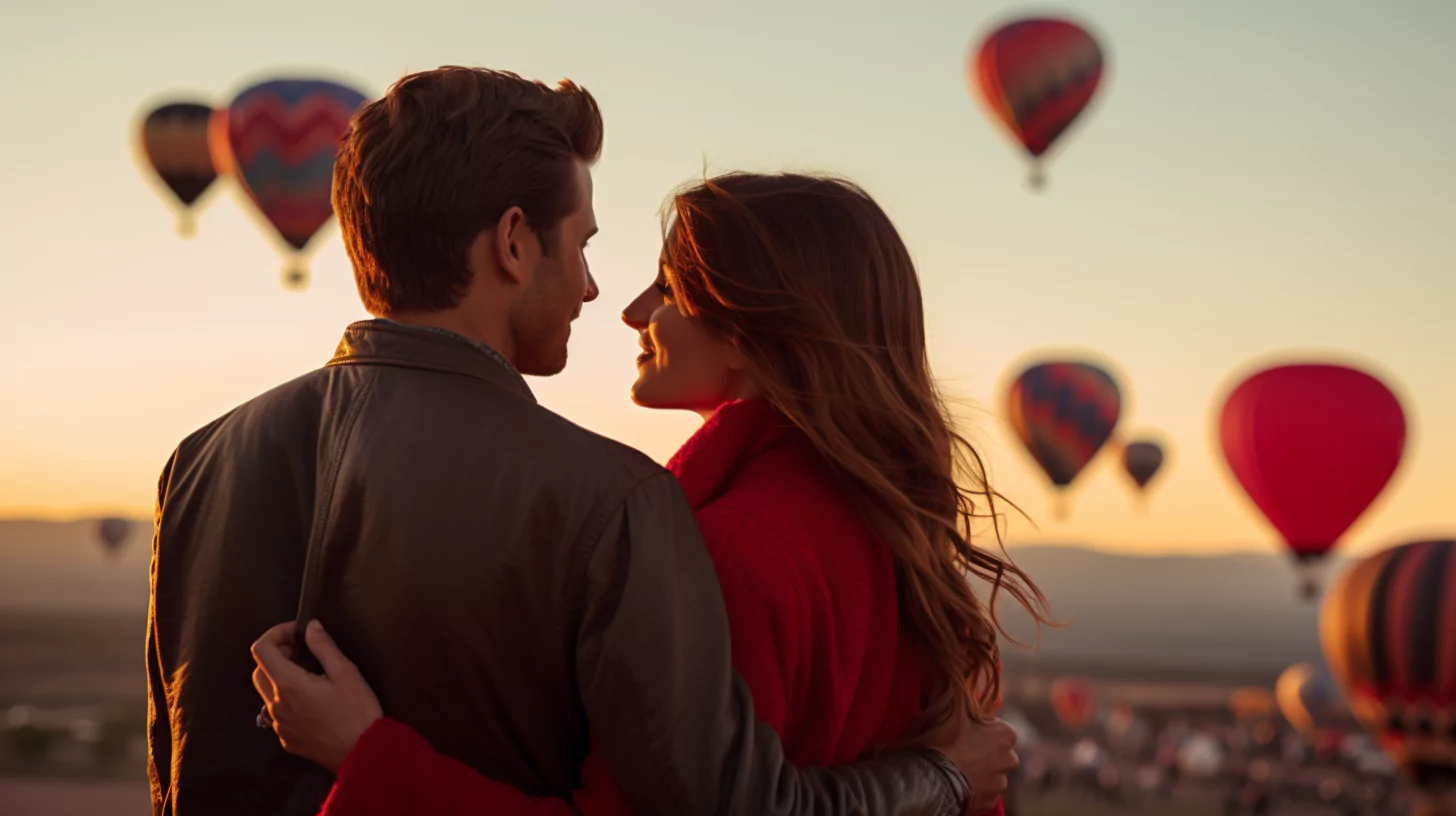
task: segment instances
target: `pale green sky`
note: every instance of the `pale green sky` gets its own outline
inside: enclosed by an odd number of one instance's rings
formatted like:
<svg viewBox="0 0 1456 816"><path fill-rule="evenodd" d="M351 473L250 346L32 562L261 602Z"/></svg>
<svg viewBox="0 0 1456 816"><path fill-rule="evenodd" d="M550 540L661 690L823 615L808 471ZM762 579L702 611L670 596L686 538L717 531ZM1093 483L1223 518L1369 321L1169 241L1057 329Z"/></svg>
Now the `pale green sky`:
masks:
<svg viewBox="0 0 1456 816"><path fill-rule="evenodd" d="M0 516L69 516L109 510L147 512L159 469L179 438L242 400L325 361L345 323L362 316L334 227L317 249L312 290L298 295L277 285L281 260L226 182L204 203L197 240L177 240L170 212L134 164L132 127L145 103L188 91L221 103L251 80L278 73L327 74L379 95L401 73L448 63L489 65L547 79L569 76L590 88L603 104L609 136L596 179L600 234L590 256L604 293L577 324L568 372L533 384L546 406L663 459L693 430L695 418L642 411L626 401L636 340L618 321L619 309L652 277L658 239L656 213L666 191L703 170L796 168L839 172L862 182L894 216L916 256L927 295L936 368L953 392L996 413L1010 368L1041 348L1090 348L1111 359L1130 392L1125 431L1159 430L1174 443L1173 461L1145 516L1135 512L1110 456L1083 474L1069 522L1052 520L1042 481L991 413L967 413L973 434L985 444L998 486L1041 523L1012 520L1013 539L1074 541L1134 551L1268 548L1274 537L1228 478L1210 434L1214 415L1233 373L1288 350L1369 360L1399 388L1413 417L1414 437L1396 484L1348 538L1354 552L1410 535L1456 530L1456 329L1456 184L1455 3L1092 0L1059 4L1092 24L1108 52L1110 71L1099 99L1053 163L1045 195L1026 192L1021 161L967 93L962 70L968 46L998 20L1044 6L969 2L479 3L154 2L135 4L9 0L0 11L0 254Z"/></svg>

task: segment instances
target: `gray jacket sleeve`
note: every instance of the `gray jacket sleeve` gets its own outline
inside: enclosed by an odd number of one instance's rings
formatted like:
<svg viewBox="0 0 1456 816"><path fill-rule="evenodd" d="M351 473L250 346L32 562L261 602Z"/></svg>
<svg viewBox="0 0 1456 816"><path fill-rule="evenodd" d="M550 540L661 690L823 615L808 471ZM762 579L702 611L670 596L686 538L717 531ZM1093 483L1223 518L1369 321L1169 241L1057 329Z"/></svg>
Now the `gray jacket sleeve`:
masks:
<svg viewBox="0 0 1456 816"><path fill-rule="evenodd" d="M586 558L577 657L578 680L591 727L621 788L636 812L643 815L730 814L745 816L787 816L791 814L916 814L959 816L969 792L955 767L909 751L835 768L797 769L788 763L775 731L754 718L750 690L732 668L728 622L716 575L690 509L675 479L665 472L640 483L613 516Z"/></svg>

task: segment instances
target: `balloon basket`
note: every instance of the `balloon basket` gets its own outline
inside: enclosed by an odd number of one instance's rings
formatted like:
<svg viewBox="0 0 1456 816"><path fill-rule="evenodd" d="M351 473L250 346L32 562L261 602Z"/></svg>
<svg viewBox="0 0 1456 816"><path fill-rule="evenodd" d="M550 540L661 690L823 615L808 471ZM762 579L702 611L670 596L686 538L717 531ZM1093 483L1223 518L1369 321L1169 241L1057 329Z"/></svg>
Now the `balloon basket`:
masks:
<svg viewBox="0 0 1456 816"><path fill-rule="evenodd" d="M1068 498L1065 493L1059 492L1053 497L1052 514L1054 519L1059 522L1066 522L1070 517L1070 504Z"/></svg>
<svg viewBox="0 0 1456 816"><path fill-rule="evenodd" d="M182 212L178 217L176 230L179 237L183 239L190 239L196 236L196 222L189 212Z"/></svg>
<svg viewBox="0 0 1456 816"><path fill-rule="evenodd" d="M1299 597L1303 601L1311 603L1317 602L1321 594L1321 561L1313 557L1299 556L1296 561L1296 569Z"/></svg>
<svg viewBox="0 0 1456 816"><path fill-rule="evenodd" d="M307 289L310 283L309 273L306 267L299 266L284 268L282 275L282 283L285 288L291 291L301 292Z"/></svg>
<svg viewBox="0 0 1456 816"><path fill-rule="evenodd" d="M1040 192L1044 190L1046 186L1046 178L1045 171L1040 161L1033 161L1029 167L1027 181L1029 189L1035 192Z"/></svg>
<svg viewBox="0 0 1456 816"><path fill-rule="evenodd" d="M1137 491L1134 495L1133 503L1136 514L1142 518L1148 515L1150 501L1144 487L1139 487Z"/></svg>

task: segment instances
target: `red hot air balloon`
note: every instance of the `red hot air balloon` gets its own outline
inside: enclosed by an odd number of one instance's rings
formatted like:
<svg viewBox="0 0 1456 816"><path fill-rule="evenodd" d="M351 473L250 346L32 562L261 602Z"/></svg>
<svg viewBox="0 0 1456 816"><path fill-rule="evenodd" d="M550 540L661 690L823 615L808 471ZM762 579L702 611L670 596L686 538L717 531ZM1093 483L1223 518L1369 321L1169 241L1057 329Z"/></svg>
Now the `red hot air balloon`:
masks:
<svg viewBox="0 0 1456 816"><path fill-rule="evenodd" d="M340 142L354 113L367 101L363 94L334 82L307 80L271 80L246 89L213 118L212 137L215 154L226 154L225 163L260 212L269 222L298 257L315 234L332 217L331 190L333 166ZM307 269L297 257L285 272L285 283L294 289L307 285Z"/></svg>
<svg viewBox="0 0 1456 816"><path fill-rule="evenodd" d="M997 29L981 45L968 64L968 79L973 91L979 94L992 115L1023 145L1032 158L1030 182L1034 190L1044 184L1040 159L1089 104L1104 73L1104 56L1097 42L1086 30L1066 20L1033 18L1014 21Z"/></svg>
<svg viewBox="0 0 1456 816"><path fill-rule="evenodd" d="M178 233L189 238L194 230L190 209L218 176L209 149L208 124L213 111L208 105L192 102L174 102L152 109L141 125L141 148L149 164L181 206L178 218Z"/></svg>
<svg viewBox="0 0 1456 816"><path fill-rule="evenodd" d="M1105 370L1091 363L1064 361L1038 364L1027 369L1014 381L1007 395L1007 417L1021 441L1059 491L1066 489L1112 435L1120 414L1121 400L1117 384ZM1066 514L1064 499L1059 496L1056 510L1058 517Z"/></svg>
<svg viewBox="0 0 1456 816"><path fill-rule="evenodd" d="M1221 448L1232 472L1304 568L1313 569L1381 492L1399 465L1405 445L1406 420L1398 399L1384 383L1368 373L1338 365L1297 363L1257 372L1234 389L1223 408L1220 421ZM1319 590L1309 571L1305 572L1304 597L1313 599Z"/></svg>
<svg viewBox="0 0 1456 816"><path fill-rule="evenodd" d="M1322 646L1333 676L1344 688L1355 716L1376 735L1385 750L1424 793L1436 798L1456 794L1456 539L1415 542L1389 549L1354 563L1336 581L1325 599L1320 622Z"/></svg>

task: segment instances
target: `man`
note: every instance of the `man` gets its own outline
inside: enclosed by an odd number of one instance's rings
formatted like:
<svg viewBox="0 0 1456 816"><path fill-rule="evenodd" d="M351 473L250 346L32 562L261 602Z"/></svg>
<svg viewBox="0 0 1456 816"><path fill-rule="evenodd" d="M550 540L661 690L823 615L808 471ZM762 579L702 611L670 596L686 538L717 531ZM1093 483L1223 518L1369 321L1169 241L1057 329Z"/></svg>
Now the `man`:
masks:
<svg viewBox="0 0 1456 816"><path fill-rule="evenodd" d="M314 813L330 783L326 772L282 752L272 731L257 728L249 644L278 620L321 618L374 686L391 715L417 728L438 749L530 794L570 796L592 735L598 739L628 800L642 814L957 813L991 804L1014 757L1009 742L977 748L968 726L946 751L906 752L844 768L799 771L787 765L773 730L754 720L747 688L731 669L728 626L713 569L676 480L642 454L583 430L537 405L520 374L553 375L564 368L571 321L598 293L583 254L595 227L589 167L600 152L603 126L593 97L567 81L555 89L498 71L446 68L407 77L356 117L335 166L334 202L363 302L380 319L350 326L329 365L254 399L189 437L176 450L159 484L149 648L152 796L157 814ZM963 771L979 782L972 797Z"/></svg>

